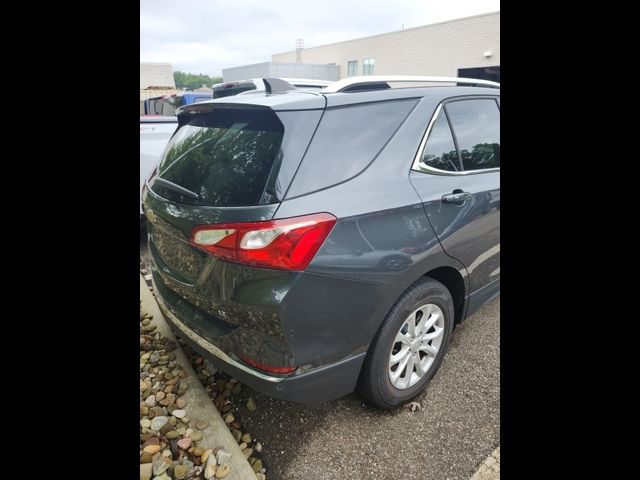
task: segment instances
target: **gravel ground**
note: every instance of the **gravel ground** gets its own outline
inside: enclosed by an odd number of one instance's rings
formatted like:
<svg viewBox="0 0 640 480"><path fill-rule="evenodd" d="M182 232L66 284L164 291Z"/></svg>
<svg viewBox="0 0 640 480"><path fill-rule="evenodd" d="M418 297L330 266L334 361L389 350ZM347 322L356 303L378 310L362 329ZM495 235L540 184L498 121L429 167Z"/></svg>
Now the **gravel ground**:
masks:
<svg viewBox="0 0 640 480"><path fill-rule="evenodd" d="M140 314L140 480L149 480L153 474L155 480L223 478L229 474L231 468L228 463L231 455L221 448L209 449L200 445L203 436L202 431L208 427L208 421L192 422L188 417L189 407L184 395L189 387L183 381L186 377L186 373L177 362L175 352L177 345L156 331L157 326L152 323L152 316L141 309Z"/></svg>
<svg viewBox="0 0 640 480"><path fill-rule="evenodd" d="M449 351L439 371L425 391L416 400L420 407L414 411L406 408L391 412L383 411L370 406L357 392L335 401L312 407L298 405L270 398L245 387L232 398L234 417L242 423L242 430L250 432L254 446L258 441L263 448L260 457L270 480L321 480L337 478L377 480L402 478L411 479L435 478L446 480L469 480L479 465L500 444L499 353L500 299L484 307L455 329ZM148 264L148 253L141 239L141 266ZM245 407L249 398L253 399L257 408L251 412Z"/></svg>

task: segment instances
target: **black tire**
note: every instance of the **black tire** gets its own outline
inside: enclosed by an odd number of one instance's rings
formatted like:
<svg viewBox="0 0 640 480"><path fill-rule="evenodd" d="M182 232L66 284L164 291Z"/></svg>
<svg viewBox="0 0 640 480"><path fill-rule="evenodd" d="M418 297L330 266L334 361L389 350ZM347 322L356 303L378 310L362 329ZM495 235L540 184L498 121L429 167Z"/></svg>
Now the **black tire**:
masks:
<svg viewBox="0 0 640 480"><path fill-rule="evenodd" d="M370 347L362 369L359 381L359 387L364 396L375 405L387 409L393 409L407 402L419 394L438 370L449 344L454 324L454 307L452 298L447 288L439 282L430 278L426 277L408 288L395 303L385 318ZM444 316L444 324L443 341L429 370L415 385L405 389L398 389L392 384L388 374L388 366L389 358L395 337L409 315L418 308L427 303L432 303L440 307Z"/></svg>

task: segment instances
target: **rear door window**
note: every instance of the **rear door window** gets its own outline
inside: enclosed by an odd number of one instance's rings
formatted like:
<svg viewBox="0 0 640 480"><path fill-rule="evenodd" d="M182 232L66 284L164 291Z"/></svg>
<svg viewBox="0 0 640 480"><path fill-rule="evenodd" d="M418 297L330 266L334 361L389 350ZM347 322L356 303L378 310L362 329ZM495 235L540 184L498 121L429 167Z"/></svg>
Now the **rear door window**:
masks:
<svg viewBox="0 0 640 480"><path fill-rule="evenodd" d="M458 154L446 115L444 110L440 110L429 134L423 155L422 162L430 167L445 171L460 171L461 169Z"/></svg>
<svg viewBox="0 0 640 480"><path fill-rule="evenodd" d="M466 100L454 101L445 104L445 109L454 134L460 154L462 167L465 171L487 169L500 167L500 113L495 99L470 99Z"/></svg>
<svg viewBox="0 0 640 480"><path fill-rule="evenodd" d="M170 141L159 166L158 177L167 182L152 180L151 188L154 192L167 199L181 203L216 206L246 206L259 204L276 158L279 154L284 132L284 126L273 111L254 109L220 109L211 113L193 115L186 124L180 126ZM185 189L195 195L185 194L180 188Z"/></svg>

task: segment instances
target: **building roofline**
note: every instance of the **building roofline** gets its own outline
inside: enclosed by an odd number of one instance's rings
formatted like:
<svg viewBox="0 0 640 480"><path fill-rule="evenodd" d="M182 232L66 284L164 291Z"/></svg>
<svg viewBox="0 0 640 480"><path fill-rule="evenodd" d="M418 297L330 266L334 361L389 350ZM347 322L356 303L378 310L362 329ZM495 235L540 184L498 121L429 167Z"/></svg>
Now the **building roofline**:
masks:
<svg viewBox="0 0 640 480"><path fill-rule="evenodd" d="M222 70L225 70L235 68L239 68L250 67L267 64L270 65L276 65L297 66L303 65L308 66L319 66L324 67L328 65L332 65L333 64L313 63L308 63L302 64L294 62L287 62L273 61L269 60L271 61L260 62L253 64L242 65L234 67L223 67Z"/></svg>
<svg viewBox="0 0 640 480"><path fill-rule="evenodd" d="M399 30L371 35L337 42L329 43L311 47L305 47L301 50L308 50L341 44L355 41L368 39L381 36L405 32L412 30L456 22L469 19L500 14L500 11L494 11L485 13L443 21ZM280 52L272 54L272 58L277 55L281 55L291 53L295 53L296 50L290 50L288 51Z"/></svg>

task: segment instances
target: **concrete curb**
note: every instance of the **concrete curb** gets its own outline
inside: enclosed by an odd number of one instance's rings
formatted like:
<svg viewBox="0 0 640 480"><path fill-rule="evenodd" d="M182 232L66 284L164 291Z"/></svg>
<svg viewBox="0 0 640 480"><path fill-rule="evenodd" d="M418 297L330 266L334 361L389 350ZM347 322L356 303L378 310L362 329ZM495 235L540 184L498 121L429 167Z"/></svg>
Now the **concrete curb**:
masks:
<svg viewBox="0 0 640 480"><path fill-rule="evenodd" d="M478 469L474 475L471 480L500 480L500 447L498 446L490 456L485 459Z"/></svg>
<svg viewBox="0 0 640 480"><path fill-rule="evenodd" d="M203 437L201 444L204 448L211 448L222 447L232 455L230 462L231 471L224 480L256 480L256 475L223 420L198 378L189 361L178 343L178 347L174 352L176 356L176 360L188 375L183 381L188 383L189 387L184 397L187 402L185 409L189 418L196 421L207 421L210 425L202 431ZM156 325L156 330L170 340L176 341L175 336L165 321L160 311L154 296L150 291L144 279L141 274L140 279L140 296L143 310L153 316L152 323Z"/></svg>

